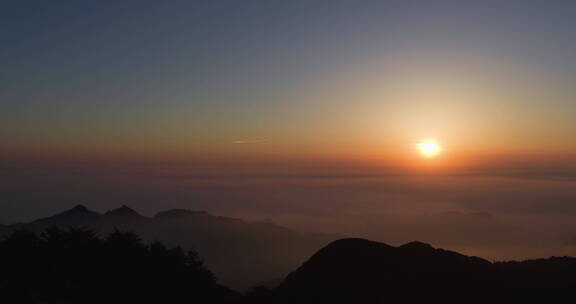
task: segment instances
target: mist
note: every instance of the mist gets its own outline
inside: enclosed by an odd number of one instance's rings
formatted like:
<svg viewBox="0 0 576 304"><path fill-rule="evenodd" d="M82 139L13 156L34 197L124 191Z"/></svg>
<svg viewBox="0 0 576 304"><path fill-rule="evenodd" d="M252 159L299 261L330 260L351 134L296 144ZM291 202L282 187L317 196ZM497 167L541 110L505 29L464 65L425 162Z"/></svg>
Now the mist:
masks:
<svg viewBox="0 0 576 304"><path fill-rule="evenodd" d="M539 171L532 168L502 168L481 172L471 170L432 175L416 174L394 169L341 166L337 171L334 167L310 166L267 166L213 165L196 166L189 164L131 163L125 164L82 162L29 162L3 167L0 174L5 183L0 186L3 197L0 207L0 223L7 224L26 221L58 212L80 203L102 212L126 203L144 214L151 215L160 210L179 208L208 211L213 214L240 218L252 221L265 221L307 232L319 232L372 239L392 244L400 244L415 240L427 242L450 249L494 260L527 258L576 254L576 207L573 203L576 198L576 182L569 170Z"/></svg>

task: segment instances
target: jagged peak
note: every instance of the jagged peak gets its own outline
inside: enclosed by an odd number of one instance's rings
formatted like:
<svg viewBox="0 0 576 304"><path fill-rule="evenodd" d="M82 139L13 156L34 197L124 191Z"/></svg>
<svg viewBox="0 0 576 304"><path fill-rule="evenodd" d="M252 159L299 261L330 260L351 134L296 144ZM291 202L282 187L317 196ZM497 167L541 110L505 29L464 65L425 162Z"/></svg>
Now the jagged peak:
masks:
<svg viewBox="0 0 576 304"><path fill-rule="evenodd" d="M51 217L46 218L42 218L35 221L42 221L51 219L56 218L63 218L61 217L70 218L94 218L100 216L101 216L101 214L97 212L93 211L89 209L85 206L81 204L78 204L72 208L55 215Z"/></svg>
<svg viewBox="0 0 576 304"><path fill-rule="evenodd" d="M121 207L115 209L109 210L105 213L105 215L110 216L134 217L141 217L141 216L138 212L131 208L126 205L122 205Z"/></svg>
<svg viewBox="0 0 576 304"><path fill-rule="evenodd" d="M154 217L155 218L178 218L190 216L201 215L210 215L205 211L195 211L187 209L170 209L172 210L162 211L157 213Z"/></svg>
<svg viewBox="0 0 576 304"><path fill-rule="evenodd" d="M61 214L72 215L99 215L98 213L89 209L85 206L81 204L79 204L70 209L61 213Z"/></svg>

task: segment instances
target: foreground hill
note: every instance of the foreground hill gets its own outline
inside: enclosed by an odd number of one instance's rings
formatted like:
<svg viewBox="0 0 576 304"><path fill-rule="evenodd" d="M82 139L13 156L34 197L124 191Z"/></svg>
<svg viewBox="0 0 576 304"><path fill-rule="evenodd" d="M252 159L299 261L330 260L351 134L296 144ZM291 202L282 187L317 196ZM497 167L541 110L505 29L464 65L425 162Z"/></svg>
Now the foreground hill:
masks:
<svg viewBox="0 0 576 304"><path fill-rule="evenodd" d="M77 207L57 216L16 226L20 228L43 230L40 234L12 227L3 227L14 231L0 241L0 268L4 270L0 282L0 303L133 303L255 303L333 303L346 304L413 303L571 303L576 289L576 258L562 257L514 262L493 263L483 259L437 248L416 241L397 247L362 239L343 239L332 242L318 251L285 279L278 287L273 289L257 288L243 296L219 284L195 253L176 248L170 249L157 242L146 244L134 233L114 231L104 236L86 228L71 228L64 230L53 227L55 222L71 224L110 225L126 215L134 219L133 227L166 221L175 227L191 221L189 211L169 211L152 218L141 217L126 206L102 215L82 207ZM264 267L260 264L244 265L249 270ZM221 251L230 251L236 247L221 247ZM210 216L204 213L191 213L195 216ZM164 233L174 228L168 225Z"/></svg>
<svg viewBox="0 0 576 304"><path fill-rule="evenodd" d="M576 289L576 258L555 258L517 262L492 263L480 258L467 256L454 252L434 248L427 244L416 242L397 247L361 239L343 239L334 242L321 249L299 268L288 276L279 288L268 295L269 301L281 303L528 303L536 300L542 303L562 303L571 298Z"/></svg>
<svg viewBox="0 0 576 304"><path fill-rule="evenodd" d="M0 268L2 272L0 279L0 303L60 304L85 303L89 304L106 303L120 304L131 303L236 303L240 299L240 295L217 283L212 273L202 263L195 252L182 250L181 248L168 248L158 242L146 244L134 233L115 231L103 237L88 229L80 228L61 229L57 228L50 228L39 234L23 230L17 230L0 240Z"/></svg>
<svg viewBox="0 0 576 304"><path fill-rule="evenodd" d="M153 217L146 217L126 206L111 210L103 214L90 210L84 206L79 205L71 209L50 217L39 219L29 223L0 227L0 234L5 234L16 228L23 228L35 232L40 232L50 227L91 227L103 235L117 229L123 231L135 231L146 241L161 241L169 246L181 246L195 249L205 262L208 268L212 270L223 284L240 289L244 289L263 282L280 279L297 267L318 249L335 239L333 236L309 233L302 233L269 223L250 223L239 219L216 216L204 212L178 209L160 212Z"/></svg>

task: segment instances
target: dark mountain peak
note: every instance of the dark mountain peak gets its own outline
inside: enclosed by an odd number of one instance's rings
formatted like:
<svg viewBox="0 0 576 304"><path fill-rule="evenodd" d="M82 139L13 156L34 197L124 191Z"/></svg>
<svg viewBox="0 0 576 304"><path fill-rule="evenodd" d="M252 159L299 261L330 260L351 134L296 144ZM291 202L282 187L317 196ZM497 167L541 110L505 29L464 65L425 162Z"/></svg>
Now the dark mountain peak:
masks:
<svg viewBox="0 0 576 304"><path fill-rule="evenodd" d="M429 244L417 241L412 241L414 242L410 242L398 247L398 248L402 249L415 250L436 250Z"/></svg>
<svg viewBox="0 0 576 304"><path fill-rule="evenodd" d="M322 249L320 250L331 250L329 251L338 250L353 250L357 251L368 250L377 249L375 250L388 249L392 249L393 247L383 243L372 241L366 239L358 238L343 238L345 239L340 239L332 242Z"/></svg>
<svg viewBox="0 0 576 304"><path fill-rule="evenodd" d="M108 211L104 214L108 216L128 217L142 217L140 214L131 208L125 205L122 205L121 207L111 210Z"/></svg>
<svg viewBox="0 0 576 304"><path fill-rule="evenodd" d="M360 269L365 266L364 262L382 258L390 254L395 248L386 244L359 238L346 238L334 241L321 249L300 267L298 271L302 271L306 272L312 269L333 269L337 268L341 269L349 267Z"/></svg>
<svg viewBox="0 0 576 304"><path fill-rule="evenodd" d="M288 303L428 303L488 303L495 298L506 299L502 302L532 303L534 298L543 303L559 303L572 296L574 276L576 272L576 258L563 257L517 262L492 263L482 259L434 247L421 242L413 242L397 247L360 239L343 239L332 243L322 249L293 273L289 274L277 290L281 298L289 299Z"/></svg>
<svg viewBox="0 0 576 304"><path fill-rule="evenodd" d="M327 257L332 260L336 259L341 260L345 260L352 256L376 256L394 249L392 246L382 243L359 238L344 238L332 242L317 252L309 261L321 260Z"/></svg>
<svg viewBox="0 0 576 304"><path fill-rule="evenodd" d="M417 303L426 302L426 297L445 287L463 283L476 293L476 287L493 268L490 262L441 249L436 249L429 245L421 242L412 242L399 247L393 247L386 244L362 239L342 239L331 243L319 251L293 273L289 274L279 288L282 294L294 299L318 298L327 303L379 303L386 296L404 303ZM359 294L366 299L358 301ZM445 296L450 296L449 290Z"/></svg>
<svg viewBox="0 0 576 304"><path fill-rule="evenodd" d="M72 208L57 215L55 216L65 216L86 217L95 217L100 216L100 214L87 208L87 207L81 204L78 204Z"/></svg>
<svg viewBox="0 0 576 304"><path fill-rule="evenodd" d="M67 211L65 212L72 213L85 213L90 211L87 207L81 204L79 204L75 206Z"/></svg>
<svg viewBox="0 0 576 304"><path fill-rule="evenodd" d="M72 222L84 221L88 220L88 221L97 219L102 215L99 213L91 210L83 205L79 204L70 209L50 217L39 219L31 223L39 224L44 223L44 224L49 223L56 225L63 224L63 223L68 224Z"/></svg>
<svg viewBox="0 0 576 304"><path fill-rule="evenodd" d="M203 211L194 211L187 209L173 209L165 211L159 212L154 216L154 218L161 219L175 219L187 217L191 216L204 215L209 215L207 212Z"/></svg>

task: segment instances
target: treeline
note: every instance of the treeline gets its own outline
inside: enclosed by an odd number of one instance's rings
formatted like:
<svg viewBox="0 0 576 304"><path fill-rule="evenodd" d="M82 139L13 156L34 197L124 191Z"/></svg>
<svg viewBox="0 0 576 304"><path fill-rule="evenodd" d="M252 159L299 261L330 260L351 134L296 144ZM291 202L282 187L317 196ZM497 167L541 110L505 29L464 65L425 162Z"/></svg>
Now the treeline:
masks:
<svg viewBox="0 0 576 304"><path fill-rule="evenodd" d="M211 271L206 268L196 252L179 248L169 248L158 242L145 244L136 233L116 231L103 236L84 228L50 228L40 233L23 230L16 230L0 241L0 304L68 304L191 303L285 304L300 303L365 304L392 303L571 303L576 291L576 258L563 257L515 262L492 263L483 259L436 248L424 243L414 242L397 247L361 239L343 239L333 242L321 249L306 262L287 277L276 289L258 287L243 295L219 284Z"/></svg>
<svg viewBox="0 0 576 304"><path fill-rule="evenodd" d="M135 233L116 231L102 237L92 230L81 228L50 228L39 234L23 230L15 231L0 241L0 303L228 303L237 302L242 299L238 293L218 284L213 274L207 269L194 251L178 248L168 248L158 242L145 245Z"/></svg>

